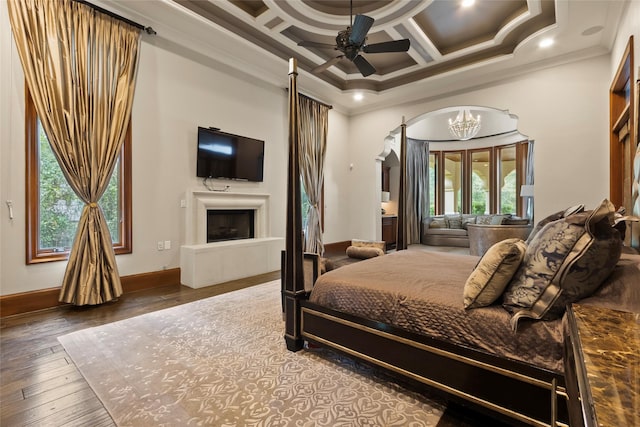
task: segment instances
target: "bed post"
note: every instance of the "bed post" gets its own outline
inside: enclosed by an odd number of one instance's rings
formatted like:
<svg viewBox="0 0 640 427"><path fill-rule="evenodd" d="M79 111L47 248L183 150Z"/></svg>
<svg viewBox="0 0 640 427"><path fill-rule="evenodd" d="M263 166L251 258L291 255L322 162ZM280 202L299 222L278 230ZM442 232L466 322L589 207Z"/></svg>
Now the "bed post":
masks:
<svg viewBox="0 0 640 427"><path fill-rule="evenodd" d="M399 193L397 221L397 229L396 251L407 249L407 228L405 219L406 213L406 196L407 180L406 173L407 155L406 124L403 116L401 126L400 157L400 170Z"/></svg>
<svg viewBox="0 0 640 427"><path fill-rule="evenodd" d="M287 203L285 271L284 276L285 280L283 292L285 319L285 339L288 350L297 351L303 348L303 341L300 335L300 301L305 295L304 289L302 235L300 172L298 155L299 143L298 123L299 117L298 105L297 76L297 62L295 58L289 58L289 133L288 140L289 150L287 188Z"/></svg>

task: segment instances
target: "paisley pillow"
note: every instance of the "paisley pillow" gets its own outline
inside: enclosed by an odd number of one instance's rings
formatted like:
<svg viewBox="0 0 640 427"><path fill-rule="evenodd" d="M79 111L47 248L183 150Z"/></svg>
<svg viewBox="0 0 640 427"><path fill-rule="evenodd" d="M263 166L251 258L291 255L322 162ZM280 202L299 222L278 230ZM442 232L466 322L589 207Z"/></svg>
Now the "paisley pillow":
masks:
<svg viewBox="0 0 640 427"><path fill-rule="evenodd" d="M552 319L560 317L564 312L566 305L590 295L597 289L613 270L621 254L622 244L619 232L613 228L614 207L606 198L597 209L572 215L547 223L533 238L527 247L523 261L503 295L503 306L514 315L511 320L511 327L515 330L520 319L524 318L539 319Z"/></svg>
<svg viewBox="0 0 640 427"><path fill-rule="evenodd" d="M573 214L583 212L584 210L584 204L579 204L560 211L552 214L541 220L537 223L526 241L527 245L531 243L536 234L546 225L551 222L556 221Z"/></svg>

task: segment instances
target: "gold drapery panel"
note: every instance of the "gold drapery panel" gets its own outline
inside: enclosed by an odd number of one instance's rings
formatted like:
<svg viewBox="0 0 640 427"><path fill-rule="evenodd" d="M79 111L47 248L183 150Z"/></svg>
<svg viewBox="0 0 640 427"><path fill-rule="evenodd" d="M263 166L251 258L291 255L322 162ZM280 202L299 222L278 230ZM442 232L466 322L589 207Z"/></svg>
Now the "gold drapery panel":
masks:
<svg viewBox="0 0 640 427"><path fill-rule="evenodd" d="M11 26L25 75L25 79L34 101L38 115L60 167L73 190L85 202L63 280L59 301L79 305L98 304L115 299L123 294L110 235L102 210L97 203L105 191L120 153L131 114L139 54L140 30L119 20L96 11L86 5L70 0L8 0L8 7Z"/></svg>
<svg viewBox="0 0 640 427"><path fill-rule="evenodd" d="M304 251L322 255L324 251L321 223L321 216L320 207L324 177L324 163L326 151L328 124L328 112L330 107L302 95L299 99L299 132L300 146L299 157L300 171L303 183L309 202L305 232Z"/></svg>

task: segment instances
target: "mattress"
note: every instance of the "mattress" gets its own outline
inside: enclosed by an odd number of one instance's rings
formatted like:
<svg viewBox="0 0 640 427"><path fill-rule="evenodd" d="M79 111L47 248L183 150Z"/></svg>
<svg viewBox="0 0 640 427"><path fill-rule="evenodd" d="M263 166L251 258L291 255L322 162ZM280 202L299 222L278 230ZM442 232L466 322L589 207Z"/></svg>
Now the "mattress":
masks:
<svg viewBox="0 0 640 427"><path fill-rule="evenodd" d="M562 320L522 322L516 333L512 330L509 323L511 316L498 302L492 306L467 310L463 307L463 294L464 284L478 262L479 257L446 253L404 250L345 266L322 275L315 284L310 296L311 302L333 309L368 319L383 322L400 328L485 352L503 358L525 362L538 367L563 374L563 331Z"/></svg>

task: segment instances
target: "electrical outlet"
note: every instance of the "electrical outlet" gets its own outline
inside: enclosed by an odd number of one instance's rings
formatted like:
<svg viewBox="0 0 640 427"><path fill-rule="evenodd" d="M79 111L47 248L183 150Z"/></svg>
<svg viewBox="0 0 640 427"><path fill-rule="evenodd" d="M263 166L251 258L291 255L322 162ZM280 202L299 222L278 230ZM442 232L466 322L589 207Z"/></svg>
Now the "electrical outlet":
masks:
<svg viewBox="0 0 640 427"><path fill-rule="evenodd" d="M164 243L164 249L167 250L171 249L171 241L169 240L165 240Z"/></svg>
<svg viewBox="0 0 640 427"><path fill-rule="evenodd" d="M186 208L186 200L182 199L180 201L180 207L182 208Z"/></svg>
<svg viewBox="0 0 640 427"><path fill-rule="evenodd" d="M160 251L164 250L164 242L162 241L158 241L157 244L157 250Z"/></svg>

